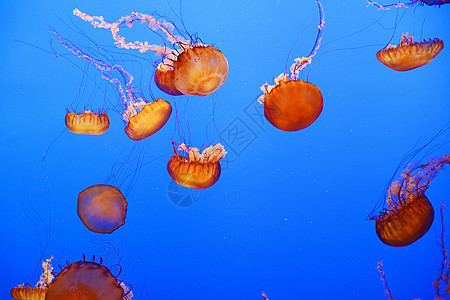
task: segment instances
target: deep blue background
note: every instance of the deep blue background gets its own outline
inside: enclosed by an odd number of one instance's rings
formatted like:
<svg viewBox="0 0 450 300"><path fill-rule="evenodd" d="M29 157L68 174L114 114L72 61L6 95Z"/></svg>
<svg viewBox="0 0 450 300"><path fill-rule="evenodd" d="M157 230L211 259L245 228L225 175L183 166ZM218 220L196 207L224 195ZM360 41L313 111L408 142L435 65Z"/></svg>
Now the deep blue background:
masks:
<svg viewBox="0 0 450 300"><path fill-rule="evenodd" d="M434 282L441 260L438 238L440 230L439 214L429 232L417 242L405 248L391 248L381 243L376 235L373 222L365 220L400 160L417 141L424 143L450 120L450 58L448 49L450 6L401 9L393 43L406 31L418 39L439 37L447 44L437 58L426 66L407 72L396 72L378 63L375 54L391 39L397 11L379 11L362 0L324 2L326 21L323 43L309 77L310 82L320 87L324 98L324 110L316 122L307 129L292 133L281 132L249 112L261 112L262 106L255 102L260 93L259 87L279 74L298 56L306 56L313 45L318 21L316 4L312 1L203 1L151 1L45 1L2 1L0 5L0 86L2 106L0 149L2 153L0 191L0 299L9 299L9 289L18 284L28 282L34 285L41 271L41 255L54 255L54 265L80 260L83 255L101 257L116 275L118 262L123 267L119 278L132 285L135 299L260 299L259 292L264 290L271 299L386 299L376 264L382 257L390 288L397 299L432 299ZM64 56L58 57L35 47L51 51L49 28L54 28L69 39L84 46L89 44L79 33L83 32L101 45L113 46L110 34L72 16L74 7L93 15L102 15L111 22L131 12L157 12L177 21L181 11L187 29L223 51L229 62L229 77L214 97L182 97L183 105L189 100L185 114L195 146L219 141L219 135L208 127L216 98L215 121L221 137L231 143L220 180L212 188L191 194L188 189L180 189L186 201L175 205L176 192L165 167L172 153L175 113L161 131L140 144L139 152L143 157L138 180L127 196L129 206L125 225L109 236L90 233L78 218L76 211L77 194L88 186L104 182L112 167L119 162L135 163L138 154L130 152L134 144L124 133L120 116L111 110L111 129L101 136L78 136L66 131L54 142L43 163L42 154L64 128L65 109L76 99L81 109L89 102L96 108L105 108L104 99L118 100L114 88L102 80L92 66L86 71L103 89L97 90L89 78L83 97L77 98L86 65L54 42L55 50ZM148 84L154 71L152 55L129 51L119 57L136 78L135 83L148 95ZM437 213L440 203L448 204L450 173L448 168L436 177L427 193ZM129 39L161 43L149 29L136 25L132 30L122 29ZM238 146L228 134L234 125L247 130L249 143ZM174 100L161 92L151 83L153 94L174 104ZM305 28L304 33L288 58L289 49ZM436 154L450 153L448 144ZM444 215L450 223L450 212L448 207ZM439 142L449 141L448 131ZM189 207L189 199L196 201L195 205Z"/></svg>

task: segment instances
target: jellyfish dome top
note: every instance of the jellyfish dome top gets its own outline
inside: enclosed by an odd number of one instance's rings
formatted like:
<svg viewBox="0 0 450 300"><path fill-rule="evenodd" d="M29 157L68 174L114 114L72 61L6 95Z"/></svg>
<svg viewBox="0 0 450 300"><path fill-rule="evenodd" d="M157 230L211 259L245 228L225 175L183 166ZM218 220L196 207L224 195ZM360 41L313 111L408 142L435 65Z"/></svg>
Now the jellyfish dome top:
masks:
<svg viewBox="0 0 450 300"><path fill-rule="evenodd" d="M420 42L413 42L413 37L408 35L408 33L403 33L399 45L393 45L389 44L386 48L377 52L377 59L384 65L396 71L406 71L420 67L425 65L432 61L441 51L443 49L444 45L443 41L437 38L431 40Z"/></svg>
<svg viewBox="0 0 450 300"><path fill-rule="evenodd" d="M425 196L425 192L437 174L445 165L450 163L450 154L440 156L430 159L426 163L418 162L409 164L402 172L399 179L391 183L388 188L386 194L386 199L387 207L377 215L370 215L368 219L375 220L376 232L381 241L387 245L397 247L407 246L418 240L428 231L434 220L434 209L427 197Z"/></svg>
<svg viewBox="0 0 450 300"><path fill-rule="evenodd" d="M123 113L123 120L129 124L125 128L126 133L130 139L137 141L144 139L152 135L161 129L167 122L171 114L172 110L170 103L160 98L159 97L156 101L148 103L141 99L138 101L134 101L132 105L129 105Z"/></svg>
<svg viewBox="0 0 450 300"><path fill-rule="evenodd" d="M102 299L117 300L131 299L130 295L123 283L119 283L118 281L107 267L93 261L87 261L83 260L69 264L61 270L54 280L49 286L45 300L98 300Z"/></svg>
<svg viewBox="0 0 450 300"><path fill-rule="evenodd" d="M224 157L227 153L224 148L220 143L211 146L205 149L200 153L198 148L194 147L189 147L183 143L179 145L178 150L187 153L187 156L182 154L178 154L174 145L174 150L175 154L169 160L167 166L168 173L174 181L183 186L191 188L200 189L208 188L215 184L220 177L221 172L220 159Z"/></svg>
<svg viewBox="0 0 450 300"><path fill-rule="evenodd" d="M86 110L82 113L71 112L67 110L65 121L66 127L72 132L76 134L100 135L107 131L110 125L110 120L106 113L100 112L93 112L89 110Z"/></svg>
<svg viewBox="0 0 450 300"><path fill-rule="evenodd" d="M68 50L77 56L86 60L97 68L101 73L103 78L116 85L121 100L125 108L122 112L122 118L127 124L125 131L129 138L136 141L144 139L152 135L161 129L167 122L171 114L172 110L170 103L162 99L158 99L154 102L150 102L145 99L132 84L134 77L121 66L117 64L111 65L100 59L87 54L77 46L61 36L56 31L52 31L56 39ZM68 113L66 116L66 125L68 129L75 133L90 134L102 134L109 126L109 118L104 114L87 111L82 114Z"/></svg>
<svg viewBox="0 0 450 300"><path fill-rule="evenodd" d="M27 284L22 284L15 287L11 289L10 293L11 297L15 300L44 300L48 290L48 287L53 280L54 276L52 272L53 268L51 265L51 261L53 258L52 255L49 259L45 260L42 264L43 269L43 273L41 274L40 279L36 284L34 288Z"/></svg>
<svg viewBox="0 0 450 300"><path fill-rule="evenodd" d="M128 205L123 195L118 188L110 185L100 184L91 186L79 193L78 200L77 211L80 218L84 225L90 230L97 233L111 233L124 224Z"/></svg>
<svg viewBox="0 0 450 300"><path fill-rule="evenodd" d="M173 33L175 28L173 24L162 19L157 19L150 15L135 12L121 18L116 22L112 23L104 21L103 16L91 16L74 9L73 14L90 23L97 28L110 29L116 44L119 48L130 49L136 49L143 53L147 51L152 51L159 55L163 55L164 59L158 66L154 77L156 85L164 92L171 95L187 95L206 96L217 90L225 81L227 77L229 68L227 60L221 51L197 41L190 41ZM130 42L118 34L120 26L124 24L131 28L136 21L143 23L148 23L148 27L153 31L162 30L167 36L167 41L173 45L173 49L167 46L152 45L147 42Z"/></svg>
<svg viewBox="0 0 450 300"><path fill-rule="evenodd" d="M318 26L318 33L315 44L308 57L296 58L290 69L290 76L283 73L274 79L274 85L266 83L261 86L263 93L258 99L259 103L264 104L264 114L267 120L275 127L283 131L297 131L309 127L319 116L323 109L323 97L320 88L299 78L299 73L310 63L320 47L325 22L323 8L320 2L316 0L319 10L320 23Z"/></svg>

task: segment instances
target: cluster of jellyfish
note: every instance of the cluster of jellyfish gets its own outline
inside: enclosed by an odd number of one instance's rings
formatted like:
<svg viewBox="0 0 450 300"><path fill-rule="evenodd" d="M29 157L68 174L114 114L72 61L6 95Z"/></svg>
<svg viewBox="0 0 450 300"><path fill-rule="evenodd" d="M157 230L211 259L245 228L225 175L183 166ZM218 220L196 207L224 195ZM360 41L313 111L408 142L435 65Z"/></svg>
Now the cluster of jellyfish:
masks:
<svg viewBox="0 0 450 300"><path fill-rule="evenodd" d="M174 34L174 24L147 14L135 13L122 17L114 23L105 21L102 16L91 16L76 9L72 13L97 28L109 30L118 48L137 50L142 53L152 51L163 57L154 74L155 85L163 92L172 96L190 95L205 96L212 94L225 82L228 74L228 62L222 52L197 40L191 41ZM380 240L387 245L397 247L407 246L421 238L429 229L434 219L434 210L425 193L437 173L450 163L450 154L444 154L423 162L409 163L401 173L399 179L391 182L381 202L367 218L375 221L375 229ZM289 70L290 74L283 73L274 79L274 85L266 83L261 86L262 95L257 100L264 105L264 114L267 121L279 130L291 132L305 129L317 120L323 109L323 97L319 87L301 78L301 71L310 64L320 48L325 22L323 6L318 0L314 0L318 7L319 15L318 33L313 47L308 56L296 58ZM10 290L13 299L132 299L132 293L124 283L117 280L106 266L86 259L66 265L55 278L50 264L51 258L43 263L44 272L36 286L20 285ZM152 102L135 92L132 75L118 64L111 65L101 59L89 55L53 30L54 36L68 51L92 64L100 72L103 78L116 86L123 105L122 117L126 125L125 132L131 140L138 141L148 138L159 131L168 121L173 110L170 103L160 98ZM171 178L180 185L196 189L205 189L215 184L221 176L220 160L227 154L222 144L211 145L202 151L183 143L174 148L174 154L167 163L167 170ZM78 197L78 214L82 222L90 231L103 234L113 232L125 223L127 204L125 197L117 187L105 184L96 184L82 191ZM437 38L416 42L404 32L398 45L388 45L377 53L377 59L384 65L395 71L406 71L418 68L431 62L443 48L443 41ZM65 119L66 126L72 133L96 135L105 133L110 125L110 120L106 113L87 110L81 113L67 112ZM152 31L162 30L171 46L161 46L138 41L130 42L119 34L120 27L125 25L131 28L135 22L146 23ZM441 5L450 2L446 0L413 0L409 3L381 4L368 0L369 5L385 10L393 8L410 7L418 4ZM379 269L385 282L384 273L380 262ZM269 299L265 293L260 292L263 299Z"/></svg>
<svg viewBox="0 0 450 300"><path fill-rule="evenodd" d="M162 19L158 19L148 14L135 13L122 17L115 23L105 21L103 17L91 16L76 9L72 13L97 28L110 30L117 47L125 49L138 49L141 53L152 51L163 57L154 74L155 83L162 91L172 96L188 95L205 96L212 94L224 83L228 74L228 62L221 51L197 41L190 41L173 33L174 25ZM100 72L103 78L116 86L124 108L121 114L126 125L125 132L131 140L138 141L148 138L160 130L168 121L172 112L172 107L169 102L159 98L155 101L151 102L135 92L132 75L118 64L112 65L98 58L91 56L53 30L54 36L68 51L92 64ZM204 189L213 186L220 178L221 170L220 161L226 154L224 147L219 143L206 148L201 153L198 148L183 143L174 148L174 154L167 163L167 170L171 178L179 184L189 188ZM89 230L99 233L110 233L124 224L127 205L125 198L118 188L112 185L98 184L87 188L79 194L78 205L78 215ZM65 119L67 129L77 134L102 134L109 128L110 120L105 112L93 112L89 110L82 113L68 112ZM167 36L167 40L172 46L151 45L147 42L130 42L118 34L120 26L132 27L135 22L146 23L152 31L162 30Z"/></svg>
<svg viewBox="0 0 450 300"><path fill-rule="evenodd" d="M397 247L407 246L421 238L430 228L434 219L434 210L425 193L437 173L450 163L450 153L428 159L426 162L409 163L400 175L400 179L391 182L384 194L384 198L374 209L368 217L369 220L375 220L376 233L381 241L387 245ZM309 64L318 51L321 43L323 28L325 24L323 8L320 2L315 0L318 6L320 19L316 41L308 57L296 58L290 69L290 75L282 73L274 79L274 85L265 83L261 88L263 95L257 100L264 105L264 114L268 122L278 129L285 131L298 131L306 128L316 121L323 109L323 99L320 88L299 78L299 72ZM412 70L423 66L429 63L440 53L444 46L443 41L437 38L417 42L407 33L403 33L399 45L388 45L377 52L376 56L379 62L393 70L402 72ZM368 0L369 5L385 10L393 8L410 7L420 4L439 6L450 2L446 0L414 0L408 3L398 3L384 5ZM450 295L450 288L446 288L445 292ZM447 273L446 281L447 283L450 278ZM262 293L263 298L266 299L266 295Z"/></svg>
<svg viewBox="0 0 450 300"><path fill-rule="evenodd" d="M133 13L123 17L113 23L104 21L103 17L91 16L74 9L73 14L83 20L90 22L94 27L110 30L117 46L124 49L137 49L141 52L152 51L163 57L154 74L155 83L160 90L172 96L188 95L205 96L212 94L225 82L228 74L228 62L222 52L197 40L190 41L173 33L174 25L162 19L158 19L149 14ZM11 290L11 295L15 300L72 299L131 299L132 293L124 283L117 280L106 266L93 261L84 260L69 264L55 277L50 263L51 258L43 262L44 272L35 287L28 285L19 285ZM133 85L133 76L120 65L108 63L99 58L86 53L76 45L63 37L56 31L52 30L53 37L71 53L93 65L101 74L102 78L115 85L123 105L122 117L126 125L124 131L130 139L137 142L147 138L158 132L168 121L172 112L172 107L169 102L160 98L151 102L141 95ZM186 187L197 189L209 188L219 180L221 172L220 160L226 155L226 151L220 143L208 147L201 152L198 148L182 143L177 147L173 144L175 153L167 162L167 172L175 182ZM90 231L101 234L112 233L124 224L128 205L124 195L116 186L105 184L97 184L84 189L78 196L77 212L81 221ZM67 110L65 121L67 129L75 134L88 135L100 135L107 131L110 126L110 119L106 112L86 110L81 113ZM167 40L173 47L152 45L147 42L130 42L118 34L120 26L132 27L134 22L146 23L152 31L162 30L167 36Z"/></svg>
<svg viewBox="0 0 450 300"><path fill-rule="evenodd" d="M403 169L396 180L391 180L378 203L366 219L375 220L375 228L377 236L384 244L394 247L405 247L417 241L428 232L434 220L435 210L425 193L434 178L446 165L450 164L450 153L414 162L409 161L428 146L448 128L444 128L429 142L424 146L414 151L405 157L407 164L402 166L403 160L392 178L396 176L397 171L403 166ZM376 57L381 63L393 70L402 72L412 70L423 66L429 63L440 53L444 46L443 41L437 38L414 42L413 37L404 32L398 45L389 45L377 52ZM441 295L441 281L448 285L444 290L445 294L450 295L450 276L448 251L444 247L443 204L440 210L442 228L441 241L441 248L443 259L438 278L432 283L435 290L435 299L444 299ZM446 0L413 0L408 3L401 2L383 5L373 1L368 0L368 4L382 10L388 10L392 8L407 8L418 5L439 6L450 2ZM395 299L392 294L387 284L386 276L382 267L383 263L379 261L378 266L387 296L391 299Z"/></svg>

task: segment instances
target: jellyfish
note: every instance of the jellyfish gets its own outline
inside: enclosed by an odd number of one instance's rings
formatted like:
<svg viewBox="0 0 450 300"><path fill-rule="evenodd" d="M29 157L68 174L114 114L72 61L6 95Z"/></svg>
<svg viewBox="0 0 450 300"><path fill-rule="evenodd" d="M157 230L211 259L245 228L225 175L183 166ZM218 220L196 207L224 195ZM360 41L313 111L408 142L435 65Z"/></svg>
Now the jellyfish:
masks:
<svg viewBox="0 0 450 300"><path fill-rule="evenodd" d="M22 284L15 287L11 289L10 293L11 297L15 300L44 300L48 290L48 287L54 278L52 271L53 271L53 267L51 265L51 261L54 257L52 255L49 259L43 261L42 265L43 269L43 273L41 274L40 279L36 284L34 288L27 284L26 285Z"/></svg>
<svg viewBox="0 0 450 300"><path fill-rule="evenodd" d="M62 45L68 50L77 56L86 60L95 66L101 73L103 78L116 85L121 99L125 107L122 113L122 118L127 124L125 131L129 138L136 141L144 139L152 135L161 129L166 123L171 115L172 109L170 103L162 99L158 99L153 102L149 102L141 95L138 96L136 89L132 84L133 76L119 65L115 65L111 66L99 58L95 58L86 54L79 48L75 45L61 36L55 31L51 31ZM125 90L122 83L119 78L125 81Z"/></svg>
<svg viewBox="0 0 450 300"><path fill-rule="evenodd" d="M397 247L401 247L409 245L421 238L429 229L432 224L434 217L434 211L433 207L425 194L430 184L437 174L445 165L450 163L450 154L446 154L430 159L424 163L420 161L413 163L409 163L405 169L401 172L400 179L392 182L387 189L386 196L387 209L384 209L377 215L370 214L368 219L375 220L376 233L381 241L387 245Z"/></svg>
<svg viewBox="0 0 450 300"><path fill-rule="evenodd" d="M311 59L316 55L321 43L324 24L325 25L323 8L320 2L315 0L319 8L320 23L318 26L318 33L315 44L308 57L296 58L294 63L290 68L291 76L283 73L274 79L274 85L264 84L261 88L263 95L258 98L258 102L264 105L264 114L266 118L272 125L281 130L286 131L297 131L308 127L318 118L322 111L323 107L323 97L320 88L302 79L298 79L300 70L304 69L307 65L311 63Z"/></svg>
<svg viewBox="0 0 450 300"><path fill-rule="evenodd" d="M85 226L91 231L98 233L111 233L124 224L128 205L123 195L117 187L104 184L97 184L89 187L79 193L77 208L78 215Z"/></svg>
<svg viewBox="0 0 450 300"><path fill-rule="evenodd" d="M436 57L444 47L443 41L436 38L435 39L421 42L413 42L413 37L408 35L408 33L403 33L399 45L389 45L377 53L377 58L381 63L390 68L397 71L405 71L417 68L426 65Z"/></svg>
<svg viewBox="0 0 450 300"><path fill-rule="evenodd" d="M379 9L388 10L394 7L397 8L404 7L406 8L411 7L417 4L423 5L425 4L429 6L440 6L447 3L450 3L450 0L413 0L410 2L401 2L384 5L382 5L376 2L369 0L368 1L369 5L371 5L375 6Z"/></svg>
<svg viewBox="0 0 450 300"><path fill-rule="evenodd" d="M441 265L439 269L438 276L436 280L432 282L434 289L434 300L443 300L448 298L441 296L442 288L444 288L443 292L447 295L450 295L450 259L448 251L445 247L444 236L445 232L444 217L443 211L445 206L442 203L440 209L441 230L440 241L440 245L442 256L442 260ZM386 275L383 269L383 263L381 259L377 264L377 270L379 271L385 290L385 292L388 296L390 300L395 300L392 294L387 282Z"/></svg>
<svg viewBox="0 0 450 300"><path fill-rule="evenodd" d="M73 14L90 23L95 27L106 29L110 29L118 47L128 49L137 49L142 53L149 51L153 51L158 55L163 55L164 59L158 66L154 76L155 82L159 89L168 94L176 96L184 94L188 95L205 96L209 95L217 90L226 80L228 73L228 63L226 58L221 51L202 43L198 38L193 41L187 40L180 36L173 34L175 28L173 24L164 20L158 20L150 15L139 13L135 13L122 17L115 23L106 22L102 17L88 15L75 8ZM129 42L123 36L118 35L119 27L124 24L131 28L136 21L143 23L147 22L150 29L154 31L159 29L167 35L167 41L173 45L173 50L169 47L165 46L152 45L147 42Z"/></svg>
<svg viewBox="0 0 450 300"><path fill-rule="evenodd" d="M174 150L175 154L169 160L167 166L168 173L174 181L183 186L191 188L200 189L209 188L217 182L221 173L220 159L224 157L227 153L222 145L219 143L214 146L212 145L204 150L201 154L198 148L187 146L183 143L179 145L178 150L186 153L189 155L178 154L174 144Z"/></svg>
<svg viewBox="0 0 450 300"><path fill-rule="evenodd" d="M45 300L57 300L61 299L70 300L94 300L101 299L116 300L131 299L124 288L124 285L118 282L118 281L107 267L95 262L82 260L67 265L55 278L53 282L49 286Z"/></svg>
<svg viewBox="0 0 450 300"><path fill-rule="evenodd" d="M70 113L68 109L65 119L66 128L72 132L78 134L83 134L98 135L102 134L107 131L110 125L110 120L106 113L100 112L93 112L90 110L86 110L82 113L71 112Z"/></svg>

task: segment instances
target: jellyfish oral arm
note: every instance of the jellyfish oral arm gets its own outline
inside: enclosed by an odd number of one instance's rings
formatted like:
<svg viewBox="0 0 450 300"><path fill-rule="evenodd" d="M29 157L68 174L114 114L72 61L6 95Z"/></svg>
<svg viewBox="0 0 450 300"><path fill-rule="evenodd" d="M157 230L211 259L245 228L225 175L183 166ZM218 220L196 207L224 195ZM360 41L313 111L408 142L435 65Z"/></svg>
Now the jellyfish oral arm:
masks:
<svg viewBox="0 0 450 300"><path fill-rule="evenodd" d="M180 43L188 45L189 41L180 36L173 34L174 26L170 23L163 20L156 20L153 16L145 14L134 12L129 15L122 17L116 22L112 23L105 21L102 16L91 16L81 12L77 8L73 12L74 15L80 17L81 19L89 22L96 28L110 29L117 46L120 48L129 49L136 49L143 53L147 51L152 51L156 53L156 55L168 55L173 51L170 47L156 45L152 45L147 42L142 42L138 41L134 42L130 42L118 34L120 25L126 24L130 28L132 27L134 22L139 21L142 23L148 23L148 28L154 31L161 29L167 36L167 41L173 44L178 44Z"/></svg>
<svg viewBox="0 0 450 300"><path fill-rule="evenodd" d="M368 5L366 6L375 6L379 9L377 10L388 10L394 7L395 8L399 8L403 7L408 8L414 5L421 0L414 0L408 3L397 3L385 5L384 6L376 2L368 0Z"/></svg>
<svg viewBox="0 0 450 300"><path fill-rule="evenodd" d="M307 57L297 58L296 57L295 62L290 68L291 76L289 77L293 80L297 80L299 75L299 71L304 69L307 65L311 63L312 59L317 53L320 47L323 36L323 28L325 25L325 16L322 4L317 0L316 1L319 9L319 13L320 23L317 28L318 28L318 32L314 46L310 53Z"/></svg>

